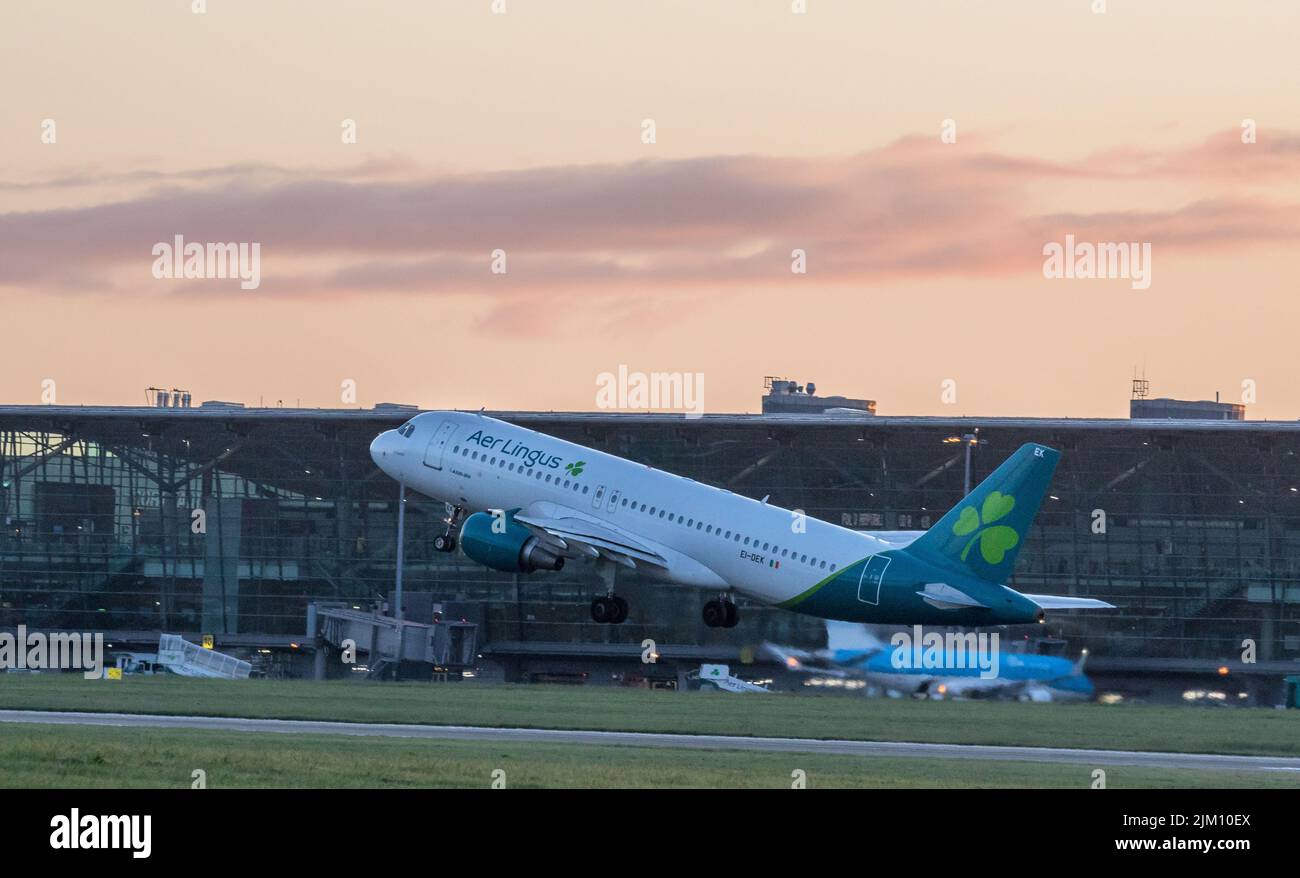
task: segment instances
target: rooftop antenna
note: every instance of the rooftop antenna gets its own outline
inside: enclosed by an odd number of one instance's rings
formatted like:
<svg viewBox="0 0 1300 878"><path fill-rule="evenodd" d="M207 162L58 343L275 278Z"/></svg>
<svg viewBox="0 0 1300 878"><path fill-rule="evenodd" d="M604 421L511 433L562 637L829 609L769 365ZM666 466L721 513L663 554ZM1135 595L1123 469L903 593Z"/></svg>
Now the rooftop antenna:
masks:
<svg viewBox="0 0 1300 878"><path fill-rule="evenodd" d="M1142 377L1138 377L1137 370L1135 366L1134 375L1132 382L1132 399L1147 399L1149 391L1149 382L1145 377L1145 367L1143 367Z"/></svg>

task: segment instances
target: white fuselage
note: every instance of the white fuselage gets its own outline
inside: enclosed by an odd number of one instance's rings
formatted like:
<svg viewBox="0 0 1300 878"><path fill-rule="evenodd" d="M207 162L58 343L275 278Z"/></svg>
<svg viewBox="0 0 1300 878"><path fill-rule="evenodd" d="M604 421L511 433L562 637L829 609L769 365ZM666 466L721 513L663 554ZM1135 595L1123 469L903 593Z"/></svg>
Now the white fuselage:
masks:
<svg viewBox="0 0 1300 878"><path fill-rule="evenodd" d="M471 512L499 509L554 514L559 510L607 525L655 546L669 562L665 570L644 569L668 581L688 586L730 588L766 603L778 603L796 596L840 570L873 554L905 544L895 532L886 539L836 526L801 514L479 414L459 412L428 412L417 416L401 428L381 434L370 447L373 458L386 473L423 495L459 505Z"/></svg>

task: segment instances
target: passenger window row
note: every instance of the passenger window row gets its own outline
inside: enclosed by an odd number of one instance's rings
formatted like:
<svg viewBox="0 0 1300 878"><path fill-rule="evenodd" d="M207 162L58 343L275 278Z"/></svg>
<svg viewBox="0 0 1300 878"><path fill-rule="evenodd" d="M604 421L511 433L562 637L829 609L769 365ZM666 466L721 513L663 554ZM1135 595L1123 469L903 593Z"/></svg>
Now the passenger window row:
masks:
<svg viewBox="0 0 1300 878"><path fill-rule="evenodd" d="M838 566L823 559L811 558L806 554L792 553L788 547L783 549L769 542L760 542L757 538L753 538L700 521L651 506L647 508L647 504L623 498L621 502L621 506L675 523L727 540L731 540L766 552L770 551L775 557L779 551L780 558L788 558L810 566L834 572Z"/></svg>
<svg viewBox="0 0 1300 878"><path fill-rule="evenodd" d="M465 448L455 445L452 451L470 459L523 475L525 478L534 477L539 481L543 480L547 483L585 495L589 492L589 486L567 478L561 478L559 474L550 473L538 468L527 467L521 463L517 463L506 458Z"/></svg>
<svg viewBox="0 0 1300 878"><path fill-rule="evenodd" d="M834 572L838 566L823 559L811 558L806 554L792 553L788 547L784 548L753 538L693 519L623 497L620 502L620 507L659 518L712 535L771 553L774 557L787 558L812 567ZM532 477L561 488L587 494L590 486L566 478L562 480L558 474L545 473L540 469L529 468L504 458L455 445L453 451L474 460L481 460L489 466L494 466L522 474L526 478Z"/></svg>

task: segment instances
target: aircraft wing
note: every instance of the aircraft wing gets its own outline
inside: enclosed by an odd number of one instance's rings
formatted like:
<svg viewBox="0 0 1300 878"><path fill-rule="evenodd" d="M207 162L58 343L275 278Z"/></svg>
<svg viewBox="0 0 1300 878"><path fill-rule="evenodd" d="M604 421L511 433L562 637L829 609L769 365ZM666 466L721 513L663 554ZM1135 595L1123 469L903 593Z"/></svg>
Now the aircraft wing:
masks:
<svg viewBox="0 0 1300 878"><path fill-rule="evenodd" d="M761 647L761 653L766 657L782 663L788 670L822 676L841 678L848 676L845 670L832 666L824 657L805 650L764 641Z"/></svg>
<svg viewBox="0 0 1300 878"><path fill-rule="evenodd" d="M950 697L962 697L972 693L1015 692L1025 688L1026 681L1005 679L1000 677L987 679L975 677L932 677L927 690L932 694L940 694Z"/></svg>
<svg viewBox="0 0 1300 878"><path fill-rule="evenodd" d="M1022 596L1037 604L1040 608L1053 610L1064 609L1116 609L1114 605L1097 599L1083 598L1068 596L1023 594Z"/></svg>
<svg viewBox="0 0 1300 878"><path fill-rule="evenodd" d="M594 559L602 557L630 568L635 568L640 564L647 564L667 569L668 560L652 543L635 537L605 523L597 521L574 510L552 503L539 503L529 507L527 512L515 513L514 520L528 528L539 538L574 556L583 556Z"/></svg>
<svg viewBox="0 0 1300 878"><path fill-rule="evenodd" d="M893 531L864 531L869 535L889 544L895 548L902 548L913 542L921 535L926 532L922 530L897 530Z"/></svg>

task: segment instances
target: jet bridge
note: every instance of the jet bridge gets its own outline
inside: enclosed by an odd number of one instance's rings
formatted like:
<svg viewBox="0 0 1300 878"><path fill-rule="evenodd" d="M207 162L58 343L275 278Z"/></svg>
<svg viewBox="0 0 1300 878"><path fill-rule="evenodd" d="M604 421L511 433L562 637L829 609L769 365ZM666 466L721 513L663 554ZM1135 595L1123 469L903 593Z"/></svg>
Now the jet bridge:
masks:
<svg viewBox="0 0 1300 878"><path fill-rule="evenodd" d="M403 620L381 612L358 610L347 604L313 603L308 606L308 635L316 644L316 677L323 680L325 673L326 646L342 651L349 640L357 652L367 654L368 676L373 679L384 679L401 662L421 663L435 669L460 670L474 666L476 658L477 624L461 620L447 621L439 620L428 623Z"/></svg>

